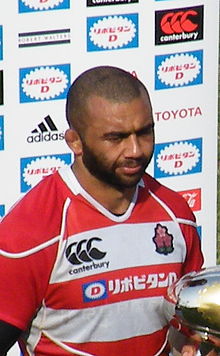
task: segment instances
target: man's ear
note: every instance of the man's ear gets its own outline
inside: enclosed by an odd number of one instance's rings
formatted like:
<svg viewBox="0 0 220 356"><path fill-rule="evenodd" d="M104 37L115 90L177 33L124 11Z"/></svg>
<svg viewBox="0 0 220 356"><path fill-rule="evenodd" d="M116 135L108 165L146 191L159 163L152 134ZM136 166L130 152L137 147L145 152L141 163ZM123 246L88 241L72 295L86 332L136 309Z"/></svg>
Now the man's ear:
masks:
<svg viewBox="0 0 220 356"><path fill-rule="evenodd" d="M65 140L67 144L71 150L77 157L78 154L78 156L82 154L82 143L80 137L77 132L73 129L67 129L65 133Z"/></svg>

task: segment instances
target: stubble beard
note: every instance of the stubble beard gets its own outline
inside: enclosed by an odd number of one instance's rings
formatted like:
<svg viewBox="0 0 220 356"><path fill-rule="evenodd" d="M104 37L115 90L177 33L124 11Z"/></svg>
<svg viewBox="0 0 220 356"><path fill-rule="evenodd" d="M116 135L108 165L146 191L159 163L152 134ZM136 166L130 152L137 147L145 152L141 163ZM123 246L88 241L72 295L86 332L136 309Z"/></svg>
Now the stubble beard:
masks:
<svg viewBox="0 0 220 356"><path fill-rule="evenodd" d="M153 152L149 158L143 157L137 161L142 165L142 169L140 173L131 177L126 177L124 178L116 174L116 170L119 166L115 163L110 169L105 163L104 157L96 155L88 146L87 144L83 143L83 153L82 160L85 166L90 173L92 175L96 178L103 183L116 189L120 191L123 191L127 189L136 187L136 186L142 177L145 171L151 160ZM133 162L134 164L134 159Z"/></svg>

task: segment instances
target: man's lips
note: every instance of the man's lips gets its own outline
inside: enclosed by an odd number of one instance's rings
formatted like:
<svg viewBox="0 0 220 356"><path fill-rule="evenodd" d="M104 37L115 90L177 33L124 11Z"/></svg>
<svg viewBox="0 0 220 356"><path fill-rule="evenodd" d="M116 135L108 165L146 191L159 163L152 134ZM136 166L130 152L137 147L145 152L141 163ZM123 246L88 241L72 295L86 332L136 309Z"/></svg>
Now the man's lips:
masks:
<svg viewBox="0 0 220 356"><path fill-rule="evenodd" d="M138 159L128 159L123 161L118 167L122 173L122 174L129 175L133 175L143 173L144 169L144 168L146 165L146 160L145 158L142 158Z"/></svg>
<svg viewBox="0 0 220 356"><path fill-rule="evenodd" d="M142 169L142 165L138 165L134 166L125 166L121 167L122 171L126 174L129 175L133 175L139 173Z"/></svg>

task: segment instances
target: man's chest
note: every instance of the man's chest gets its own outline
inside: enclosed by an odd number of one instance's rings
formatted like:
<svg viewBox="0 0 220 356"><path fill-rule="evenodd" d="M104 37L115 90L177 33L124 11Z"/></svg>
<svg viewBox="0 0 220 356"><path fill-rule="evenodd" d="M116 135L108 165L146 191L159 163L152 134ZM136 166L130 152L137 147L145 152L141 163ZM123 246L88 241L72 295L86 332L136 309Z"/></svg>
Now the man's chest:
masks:
<svg viewBox="0 0 220 356"><path fill-rule="evenodd" d="M97 229L88 230L69 236L61 242L54 268L51 277L49 289L49 298L54 294L54 289L59 290L69 307L79 308L88 307L91 302L93 306L103 303L111 303L123 300L162 295L165 291L167 287L177 279L180 273L182 263L185 257L185 243L179 227L171 221L164 222L127 224L117 224Z"/></svg>

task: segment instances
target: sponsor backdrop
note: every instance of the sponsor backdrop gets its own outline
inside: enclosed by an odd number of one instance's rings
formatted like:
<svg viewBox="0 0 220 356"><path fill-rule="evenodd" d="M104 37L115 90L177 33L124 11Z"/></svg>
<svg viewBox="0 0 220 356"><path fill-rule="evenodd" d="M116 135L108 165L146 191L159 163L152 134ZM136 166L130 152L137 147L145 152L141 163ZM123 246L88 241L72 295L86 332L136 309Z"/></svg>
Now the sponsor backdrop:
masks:
<svg viewBox="0 0 220 356"><path fill-rule="evenodd" d="M69 85L83 70L96 65L115 65L123 68L142 80L149 89L153 103L156 128L156 142L155 153L148 171L166 185L176 190L185 198L197 217L199 231L205 256L206 265L213 265L216 260L216 198L217 152L217 85L219 0L46 0L15 0L11 2L2 1L0 5L0 149L1 171L0 198L0 216L6 214L12 204L23 195L43 177L70 163L73 158L64 141L64 133L67 126L65 119L65 99Z"/></svg>
<svg viewBox="0 0 220 356"><path fill-rule="evenodd" d="M156 131L156 144L154 156L148 171L163 183L178 191L187 201L197 218L206 264L214 264L216 256L216 217L217 105L218 28L219 0L91 0L15 0L12 5L0 4L0 148L1 170L0 199L0 215L3 216L14 202L22 196L43 177L70 163L73 158L64 140L64 133L67 126L65 119L65 100L69 85L83 70L96 65L109 64L124 68L142 80L149 89L153 103Z"/></svg>

